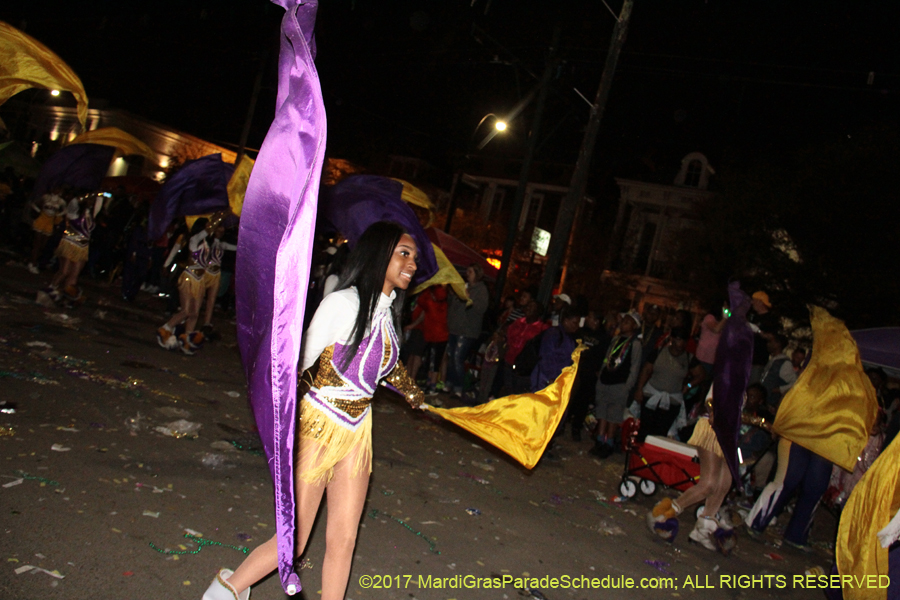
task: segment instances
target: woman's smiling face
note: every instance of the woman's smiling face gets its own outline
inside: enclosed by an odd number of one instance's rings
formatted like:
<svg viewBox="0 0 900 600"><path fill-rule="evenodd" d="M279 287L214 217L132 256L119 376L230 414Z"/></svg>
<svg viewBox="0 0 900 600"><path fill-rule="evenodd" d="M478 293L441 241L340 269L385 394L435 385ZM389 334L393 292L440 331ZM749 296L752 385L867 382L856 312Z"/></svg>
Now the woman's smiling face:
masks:
<svg viewBox="0 0 900 600"><path fill-rule="evenodd" d="M403 234L393 252L385 276L383 291L384 295L389 295L396 288L407 289L417 269L416 261L417 255L417 248L415 242L409 234Z"/></svg>

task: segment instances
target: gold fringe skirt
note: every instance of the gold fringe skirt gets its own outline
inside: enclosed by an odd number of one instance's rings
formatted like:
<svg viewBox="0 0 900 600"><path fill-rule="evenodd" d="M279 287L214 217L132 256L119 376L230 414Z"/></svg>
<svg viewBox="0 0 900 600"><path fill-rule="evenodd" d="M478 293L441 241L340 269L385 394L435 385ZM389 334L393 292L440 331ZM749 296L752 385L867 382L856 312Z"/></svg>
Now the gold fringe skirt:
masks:
<svg viewBox="0 0 900 600"><path fill-rule="evenodd" d="M204 273L202 280L204 291L209 290L211 287L218 291L219 286L221 277L221 272L217 272L213 273L208 270Z"/></svg>
<svg viewBox="0 0 900 600"><path fill-rule="evenodd" d="M687 443L693 446L704 449L724 458L724 456L714 431L711 426L707 417L701 417L696 424L691 437Z"/></svg>
<svg viewBox="0 0 900 600"><path fill-rule="evenodd" d="M356 477L364 471L369 475L372 470L372 438L371 411L366 416L354 432L336 423L310 401L305 397L300 402L299 441L297 472L304 482L315 485L329 483L334 476L334 468L341 460L355 454L355 458L349 466L351 470L350 477Z"/></svg>
<svg viewBox="0 0 900 600"><path fill-rule="evenodd" d="M55 256L77 263L88 261L89 251L87 245L82 246L68 240L67 238L63 237L58 246L55 252Z"/></svg>
<svg viewBox="0 0 900 600"><path fill-rule="evenodd" d="M193 276L186 270L179 277L177 285L179 292L184 292L192 297L198 298L202 298L205 290L203 283L203 278L197 278Z"/></svg>
<svg viewBox="0 0 900 600"><path fill-rule="evenodd" d="M54 226L54 218L44 213L42 213L36 217L32 223L32 228L34 231L46 236L50 236L52 234Z"/></svg>

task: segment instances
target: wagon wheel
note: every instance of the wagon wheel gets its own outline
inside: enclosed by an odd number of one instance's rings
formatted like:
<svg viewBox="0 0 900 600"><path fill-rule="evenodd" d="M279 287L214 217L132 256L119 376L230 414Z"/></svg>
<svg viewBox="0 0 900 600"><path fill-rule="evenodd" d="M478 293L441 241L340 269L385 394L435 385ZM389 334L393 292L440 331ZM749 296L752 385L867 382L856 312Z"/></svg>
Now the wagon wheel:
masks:
<svg viewBox="0 0 900 600"><path fill-rule="evenodd" d="M654 495L657 490L657 486L655 482L651 480L645 479L641 479L639 486L640 492L646 496L650 496Z"/></svg>
<svg viewBox="0 0 900 600"><path fill-rule="evenodd" d="M635 495L637 490L637 486L633 480L629 479L623 479L619 486L619 490L621 495L626 498L631 498Z"/></svg>

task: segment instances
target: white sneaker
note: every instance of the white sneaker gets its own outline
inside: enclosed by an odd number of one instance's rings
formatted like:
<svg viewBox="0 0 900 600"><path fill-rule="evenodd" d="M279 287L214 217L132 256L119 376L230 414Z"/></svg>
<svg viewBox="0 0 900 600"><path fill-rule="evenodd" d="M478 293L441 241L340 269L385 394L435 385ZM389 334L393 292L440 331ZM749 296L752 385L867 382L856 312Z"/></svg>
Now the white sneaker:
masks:
<svg viewBox="0 0 900 600"><path fill-rule="evenodd" d="M31 263L28 263L27 268L30 273L35 274L39 274L40 272L37 266Z"/></svg>
<svg viewBox="0 0 900 600"><path fill-rule="evenodd" d="M690 540L698 543L709 550L717 551L718 549L713 539L713 535L718 527L717 521L711 517L700 517L697 520L694 528L689 535Z"/></svg>
<svg viewBox="0 0 900 600"><path fill-rule="evenodd" d="M228 583L228 579L233 575L233 571L226 569L221 569L212 583L204 594L201 600L249 600L250 594L250 586L240 594Z"/></svg>

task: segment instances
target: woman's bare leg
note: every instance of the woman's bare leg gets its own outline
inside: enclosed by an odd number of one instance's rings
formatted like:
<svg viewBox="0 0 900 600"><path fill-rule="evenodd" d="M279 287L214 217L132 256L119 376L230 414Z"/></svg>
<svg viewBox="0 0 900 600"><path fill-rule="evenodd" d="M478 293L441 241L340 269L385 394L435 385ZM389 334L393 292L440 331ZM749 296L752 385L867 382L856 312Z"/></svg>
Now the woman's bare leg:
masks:
<svg viewBox="0 0 900 600"><path fill-rule="evenodd" d="M305 548L326 487L325 484L314 485L304 482L299 475L305 468L300 464L295 473L295 499L297 506L297 522L296 539L297 555L302 554ZM229 579L229 583L240 593L270 573L277 568L277 536L273 537L255 549L243 562Z"/></svg>
<svg viewBox="0 0 900 600"><path fill-rule="evenodd" d="M205 299L205 308L204 325L208 325L211 324L216 299L218 291L218 286L211 286L206 290Z"/></svg>
<svg viewBox="0 0 900 600"><path fill-rule="evenodd" d="M345 597L359 525L366 498L369 480L369 469L368 464L352 477L353 466L356 461L356 452L339 462L335 469L334 477L327 487L327 502L328 512L326 536L326 550L323 565L321 600L341 600Z"/></svg>
<svg viewBox="0 0 900 600"><path fill-rule="evenodd" d="M730 470L724 459L714 454L714 459L716 459L715 472L713 475L713 487L708 496L704 512L704 516L715 517L725 498L731 488L733 478Z"/></svg>
<svg viewBox="0 0 900 600"><path fill-rule="evenodd" d="M63 282L68 273L68 266L70 262L67 258L59 257L59 264L58 269L51 281L51 287L55 288L59 288Z"/></svg>
<svg viewBox="0 0 900 600"><path fill-rule="evenodd" d="M202 297L190 296L188 297L185 324L185 334L191 334L195 329L199 314L200 304L202 300Z"/></svg>
<svg viewBox="0 0 900 600"><path fill-rule="evenodd" d="M719 457L714 453L703 448L698 448L698 454L700 461L701 473L700 478L697 484L683 492L675 501L680 509L683 510L691 506L708 498L712 493L719 480L719 473L717 460L724 464L724 460Z"/></svg>
<svg viewBox="0 0 900 600"><path fill-rule="evenodd" d="M179 324L185 321L188 315L188 311L189 303L191 298L185 289L179 290L180 300L180 308L178 312L174 314L164 326L171 331Z"/></svg>
<svg viewBox="0 0 900 600"><path fill-rule="evenodd" d="M85 261L77 262L68 261L69 267L65 282L66 287L73 287L77 286L79 276L86 263Z"/></svg>

